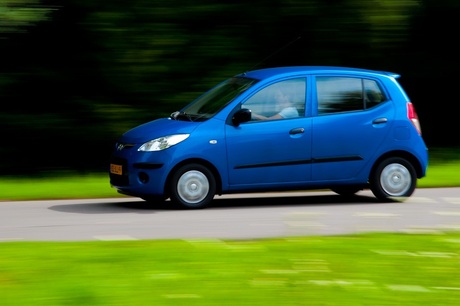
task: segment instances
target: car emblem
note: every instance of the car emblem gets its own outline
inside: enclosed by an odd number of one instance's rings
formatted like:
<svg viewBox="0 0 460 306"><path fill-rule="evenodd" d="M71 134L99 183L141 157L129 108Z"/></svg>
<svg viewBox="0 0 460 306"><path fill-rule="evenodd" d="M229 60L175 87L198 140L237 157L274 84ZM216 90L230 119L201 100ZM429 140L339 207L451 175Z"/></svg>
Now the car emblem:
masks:
<svg viewBox="0 0 460 306"><path fill-rule="evenodd" d="M118 144L117 149L119 151L123 150L123 149L125 145L123 144Z"/></svg>

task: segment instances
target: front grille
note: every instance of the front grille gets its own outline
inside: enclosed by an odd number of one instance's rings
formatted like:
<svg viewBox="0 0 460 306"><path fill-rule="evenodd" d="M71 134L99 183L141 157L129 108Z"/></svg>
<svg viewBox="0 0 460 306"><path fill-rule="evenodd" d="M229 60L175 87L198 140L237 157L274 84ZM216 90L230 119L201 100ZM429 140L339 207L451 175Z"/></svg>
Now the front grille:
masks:
<svg viewBox="0 0 460 306"><path fill-rule="evenodd" d="M121 165L122 167L122 175L119 175L110 173L110 184L116 186L125 186L129 185L129 180L127 163L126 159L114 157L113 156L110 160L111 165L112 164Z"/></svg>
<svg viewBox="0 0 460 306"><path fill-rule="evenodd" d="M127 149L130 149L134 147L135 146L134 144L124 143L116 143L116 150L119 151Z"/></svg>

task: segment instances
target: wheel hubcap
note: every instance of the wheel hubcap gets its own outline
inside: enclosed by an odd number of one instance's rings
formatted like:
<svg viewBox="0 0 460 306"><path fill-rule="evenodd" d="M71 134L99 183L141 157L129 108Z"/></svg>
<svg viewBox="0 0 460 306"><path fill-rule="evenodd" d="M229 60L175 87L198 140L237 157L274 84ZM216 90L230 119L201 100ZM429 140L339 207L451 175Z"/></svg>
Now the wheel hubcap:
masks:
<svg viewBox="0 0 460 306"><path fill-rule="evenodd" d="M209 182L206 176L201 171L192 170L183 174L180 178L177 185L177 190L179 195L182 200L188 203L197 203L205 199L208 194L209 190Z"/></svg>
<svg viewBox="0 0 460 306"><path fill-rule="evenodd" d="M384 191L391 196L403 196L409 189L411 185L411 176L409 170L401 164L394 163L396 164L390 164L385 167L382 172L380 180L381 185Z"/></svg>

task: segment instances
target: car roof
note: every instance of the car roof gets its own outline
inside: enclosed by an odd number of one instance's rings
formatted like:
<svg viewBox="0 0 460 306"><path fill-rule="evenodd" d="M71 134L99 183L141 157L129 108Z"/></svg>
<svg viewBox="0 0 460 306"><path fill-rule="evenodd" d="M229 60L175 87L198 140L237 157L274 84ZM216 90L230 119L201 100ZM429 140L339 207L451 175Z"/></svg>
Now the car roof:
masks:
<svg viewBox="0 0 460 306"><path fill-rule="evenodd" d="M394 78L398 78L401 76L396 73L385 71L379 71L375 70L358 68L335 66L289 66L285 67L276 67L254 70L245 72L237 75L237 77L245 77L257 79L261 80L273 77L274 76L302 74L303 73L307 74L330 73L345 73L343 74L352 73L382 75Z"/></svg>

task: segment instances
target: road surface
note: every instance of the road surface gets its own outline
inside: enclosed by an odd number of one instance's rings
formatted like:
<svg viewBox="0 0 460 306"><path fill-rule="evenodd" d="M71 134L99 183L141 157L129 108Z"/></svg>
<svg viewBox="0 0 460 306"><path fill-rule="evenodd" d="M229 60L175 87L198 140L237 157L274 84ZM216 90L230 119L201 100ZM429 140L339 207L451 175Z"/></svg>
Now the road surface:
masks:
<svg viewBox="0 0 460 306"><path fill-rule="evenodd" d="M174 210L164 206L152 207L142 200L128 197L104 199L0 202L0 242L13 241L84 241L107 240L170 239L245 239L292 236L335 235L352 233L381 231L421 233L440 233L460 230L460 188L435 188L431 189L417 189L412 197L402 203L378 203L370 191L361 191L357 197L347 200L329 191L274 193L216 196L211 207L200 210Z"/></svg>

